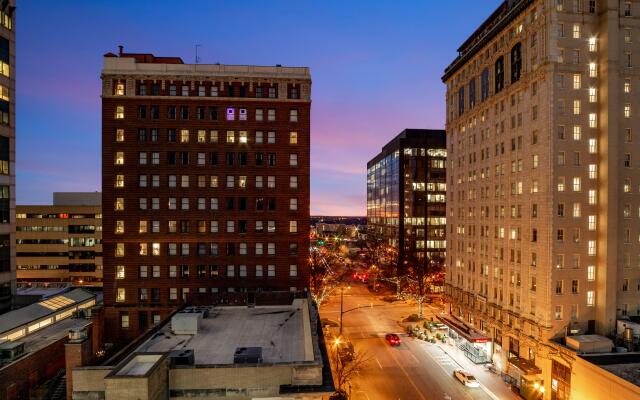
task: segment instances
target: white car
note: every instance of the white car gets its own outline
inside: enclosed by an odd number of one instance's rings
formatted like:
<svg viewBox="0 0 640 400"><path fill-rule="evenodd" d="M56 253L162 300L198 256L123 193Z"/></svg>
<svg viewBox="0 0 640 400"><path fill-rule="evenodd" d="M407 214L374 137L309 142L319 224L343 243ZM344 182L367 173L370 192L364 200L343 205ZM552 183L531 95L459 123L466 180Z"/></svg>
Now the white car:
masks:
<svg viewBox="0 0 640 400"><path fill-rule="evenodd" d="M459 369L454 371L453 376L459 381L463 384L468 387L479 387L479 382L476 380L474 376L462 370Z"/></svg>

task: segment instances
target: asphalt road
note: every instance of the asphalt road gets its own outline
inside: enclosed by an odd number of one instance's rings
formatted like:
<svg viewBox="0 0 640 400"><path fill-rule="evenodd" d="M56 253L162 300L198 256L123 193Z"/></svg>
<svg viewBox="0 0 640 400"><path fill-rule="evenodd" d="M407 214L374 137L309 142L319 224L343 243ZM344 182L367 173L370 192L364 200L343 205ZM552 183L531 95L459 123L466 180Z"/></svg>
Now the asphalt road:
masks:
<svg viewBox="0 0 640 400"><path fill-rule="evenodd" d="M377 300L362 284L355 284L344 292L344 310L348 311L343 318L343 336L350 340L354 345L356 352L364 352L368 360L353 384L351 390L353 400L443 400L493 399L490 395L481 388L467 388L453 378L453 371L460 367L438 347L409 337L402 330L397 322L402 317L417 311L415 305L391 304ZM321 317L339 322L340 290L336 290L329 300L320 309ZM385 333L400 333L402 343L399 347L391 347L384 339Z"/></svg>

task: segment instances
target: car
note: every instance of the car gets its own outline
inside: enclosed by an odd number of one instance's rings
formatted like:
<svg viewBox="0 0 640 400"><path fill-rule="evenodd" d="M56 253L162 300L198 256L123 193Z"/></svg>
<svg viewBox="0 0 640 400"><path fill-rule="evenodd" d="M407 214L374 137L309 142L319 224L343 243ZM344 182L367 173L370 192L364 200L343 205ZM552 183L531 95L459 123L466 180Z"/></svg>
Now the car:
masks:
<svg viewBox="0 0 640 400"><path fill-rule="evenodd" d="M400 338L397 334L391 333L387 334L386 333L385 340L392 346L397 346L401 344L401 342Z"/></svg>
<svg viewBox="0 0 640 400"><path fill-rule="evenodd" d="M478 387L480 386L478 381L476 380L474 376L463 370L459 369L458 369L453 372L454 379L455 378L460 382L466 386L469 387Z"/></svg>

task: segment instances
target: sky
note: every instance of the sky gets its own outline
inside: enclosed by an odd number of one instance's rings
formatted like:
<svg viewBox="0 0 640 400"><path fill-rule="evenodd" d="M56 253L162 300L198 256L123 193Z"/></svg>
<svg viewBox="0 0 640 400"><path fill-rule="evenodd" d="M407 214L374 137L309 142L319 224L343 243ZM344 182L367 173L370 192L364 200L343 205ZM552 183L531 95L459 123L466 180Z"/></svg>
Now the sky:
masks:
<svg viewBox="0 0 640 400"><path fill-rule="evenodd" d="M456 49L499 4L500 0L422 1L332 0L201 0L168 1L106 0L23 0L18 2L16 58L16 138L17 204L50 204L53 191L99 191L101 187L101 139L100 72L104 54L123 44L126 52L146 52L161 56L178 56L188 63L194 62L195 44L199 44L200 63L302 66L310 66L312 77L311 163L311 215L366 216L366 163L378 153L385 144L405 128L444 129L445 89L441 79L444 69L457 55Z"/></svg>

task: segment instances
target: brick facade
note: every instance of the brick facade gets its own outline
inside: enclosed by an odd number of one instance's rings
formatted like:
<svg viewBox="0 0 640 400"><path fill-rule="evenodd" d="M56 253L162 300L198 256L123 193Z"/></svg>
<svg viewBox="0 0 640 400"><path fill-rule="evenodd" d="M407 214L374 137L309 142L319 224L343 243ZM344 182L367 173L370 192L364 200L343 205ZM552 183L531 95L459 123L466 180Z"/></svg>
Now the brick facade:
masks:
<svg viewBox="0 0 640 400"><path fill-rule="evenodd" d="M119 57L106 56L103 74L103 234L106 341L135 337L195 293L306 289L308 278L310 106L310 80L307 68L284 68L290 73L280 74L278 67L248 67L162 64L163 72L147 71L151 59L158 68L157 58L123 54ZM129 328L121 329L122 315L129 315ZM118 244L124 245L124 257L115 256ZM124 187L115 187L118 175L124 177ZM147 233L140 232L140 221L147 221ZM297 154L297 166L290 166L291 154ZM298 231L290 233L290 221L296 221ZM141 255L140 243L147 243L147 255ZM256 109L263 110L263 122L256 119ZM146 176L148 186L140 187L140 175ZM256 187L256 176L262 176L263 188ZM140 198L146 198L147 210L140 209ZM291 110L297 111L297 123L290 120ZM290 187L291 176L297 177L297 188ZM275 110L275 121L268 121L269 110ZM275 187L268 187L268 177L275 177ZM257 87L262 87L264 97L256 98ZM262 233L257 231L256 221L263 221ZM275 254L268 254L269 242L275 246ZM269 232L268 221L274 221L275 231ZM218 87L218 97L211 96L211 88ZM188 130L188 142L183 141L182 130ZM140 152L146 153L146 164L140 162ZM227 140L228 131L234 134L233 144ZM227 232L228 221L233 221L233 232ZM227 72L235 68L248 70L241 73ZM123 224L123 233L116 233L117 224ZM270 265L275 266L275 276L269 276ZM141 276L140 266L146 266L146 277ZM297 203L297 209L290 209L291 198ZM175 232L171 232L169 221L175 221ZM228 276L228 266L233 266L234 276ZM262 265L262 278L256 270L256 265ZM212 221L217 221L217 233L212 230ZM169 253L170 246L176 246L175 256ZM296 140L290 140L290 132L297 132ZM233 121L226 115L231 109L234 113ZM211 139L213 130L217 132L217 142ZM183 208L183 199L188 199L188 210ZM159 184L154 188L154 175L158 176ZM227 179L233 179L233 187L227 187ZM171 118L171 107L175 107L175 119ZM217 199L217 210L212 208L213 199ZM262 243L262 256L255 244ZM188 179L188 187L182 187L183 179ZM173 174L176 187L169 185ZM289 272L296 265L296 277ZM270 144L270 131L276 141ZM276 165L268 165L273 156ZM154 244L160 246L154 256ZM217 256L211 247L217 244ZM188 256L182 250L187 244ZM214 106L218 115L211 115ZM184 119L183 108L189 112ZM147 115L141 116L141 106ZM250 72L259 69L265 73ZM256 160L262 156L262 165Z"/></svg>

